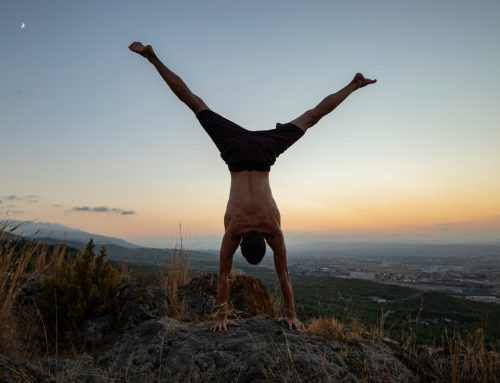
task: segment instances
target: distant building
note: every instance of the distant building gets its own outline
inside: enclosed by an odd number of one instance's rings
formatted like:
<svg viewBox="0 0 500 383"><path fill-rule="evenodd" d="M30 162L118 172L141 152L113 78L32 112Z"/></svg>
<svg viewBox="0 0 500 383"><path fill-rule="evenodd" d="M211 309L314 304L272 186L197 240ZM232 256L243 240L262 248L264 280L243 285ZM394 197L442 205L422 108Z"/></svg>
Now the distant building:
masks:
<svg viewBox="0 0 500 383"><path fill-rule="evenodd" d="M499 298L495 296L465 296L464 298L469 300L474 301L489 303L493 303L500 304L500 298Z"/></svg>
<svg viewBox="0 0 500 383"><path fill-rule="evenodd" d="M369 280L374 281L375 279L375 273L373 272L364 272L352 271L349 273L349 277L355 279Z"/></svg>
<svg viewBox="0 0 500 383"><path fill-rule="evenodd" d="M370 296L370 300L371 299L377 303L384 303L388 302L388 300L384 298L376 296Z"/></svg>

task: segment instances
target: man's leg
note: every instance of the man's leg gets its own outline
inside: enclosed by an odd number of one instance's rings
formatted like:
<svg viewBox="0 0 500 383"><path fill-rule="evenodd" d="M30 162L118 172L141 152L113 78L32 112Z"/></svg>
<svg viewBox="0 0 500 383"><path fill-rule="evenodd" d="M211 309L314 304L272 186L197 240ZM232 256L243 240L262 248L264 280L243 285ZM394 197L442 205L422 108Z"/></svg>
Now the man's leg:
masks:
<svg viewBox="0 0 500 383"><path fill-rule="evenodd" d="M202 99L193 93L183 81L183 80L163 64L159 58L158 58L150 45L145 46L139 42L134 42L129 47L130 50L148 59L155 67L161 76L176 96L192 110L195 114L205 109L209 109Z"/></svg>
<svg viewBox="0 0 500 383"><path fill-rule="evenodd" d="M356 90L367 85L375 83L377 80L366 79L361 73L357 73L351 82L339 91L326 97L315 107L307 111L303 114L290 122L305 131L314 125L323 117L331 112L351 94Z"/></svg>

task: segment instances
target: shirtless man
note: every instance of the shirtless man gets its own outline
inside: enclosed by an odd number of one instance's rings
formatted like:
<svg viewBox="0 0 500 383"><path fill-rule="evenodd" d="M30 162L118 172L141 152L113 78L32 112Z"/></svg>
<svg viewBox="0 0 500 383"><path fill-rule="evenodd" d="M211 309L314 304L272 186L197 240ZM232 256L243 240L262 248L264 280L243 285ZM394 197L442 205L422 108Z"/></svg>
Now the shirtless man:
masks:
<svg viewBox="0 0 500 383"><path fill-rule="evenodd" d="M273 198L269 181L269 172L277 157L296 141L323 117L332 111L355 90L376 82L357 73L351 82L337 92L326 97L316 106L290 122L285 124L278 124L275 129L256 131L249 131L210 110L203 100L192 92L183 81L160 61L150 45L134 42L128 48L149 60L154 66L176 96L192 110L219 150L231 173L231 189L224 219L225 233L221 244L217 300L218 314L216 323L212 326L212 330L227 330L228 279L232 266L233 256L239 245L244 256L250 264L258 264L264 256L267 243L273 251L276 271L278 275L284 300L286 318L280 319L286 322L290 329L302 330L303 326L296 316L292 287L288 272L285 242L281 227L280 212Z"/></svg>

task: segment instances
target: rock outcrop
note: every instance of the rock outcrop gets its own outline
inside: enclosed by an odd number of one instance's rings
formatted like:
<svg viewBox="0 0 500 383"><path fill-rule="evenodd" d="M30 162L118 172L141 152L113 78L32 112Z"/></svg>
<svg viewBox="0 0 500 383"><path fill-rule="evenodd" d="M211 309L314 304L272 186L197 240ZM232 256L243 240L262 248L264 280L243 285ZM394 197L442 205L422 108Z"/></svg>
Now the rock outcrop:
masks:
<svg viewBox="0 0 500 383"><path fill-rule="evenodd" d="M146 321L133 330L124 334L107 349L94 355L97 365L108 368L111 376L117 381L138 382L156 381L163 382L318 382L357 382L361 381L380 382L407 382L417 380L414 376L394 355L393 351L380 340L362 342L358 345L348 345L316 336L286 329L273 318L255 318L242 321L230 327L227 332L210 332L207 324L191 324L168 318Z"/></svg>
<svg viewBox="0 0 500 383"><path fill-rule="evenodd" d="M363 341L357 345L344 343L290 330L271 318L254 318L240 321L229 328L227 332L210 332L207 324L193 324L166 317L146 321L118 337L104 348L77 358L41 359L36 363L15 365L13 361L0 358L0 367L6 366L17 371L17 375L3 375L3 382L25 382L19 377L28 376L35 382L52 382L49 371L61 381L94 383L101 382L170 382L359 382L363 381L378 382L409 382L418 380L413 374L395 355L392 349L381 340Z"/></svg>
<svg viewBox="0 0 500 383"><path fill-rule="evenodd" d="M271 299L265 287L260 280L243 275L234 275L232 274L229 279L230 296L229 299L229 317L238 318L248 318L257 315L274 315L275 313ZM179 297L184 304L187 311L193 318L202 319L206 319L212 315L216 306L217 284L217 274L209 274L195 277L187 284L179 289Z"/></svg>

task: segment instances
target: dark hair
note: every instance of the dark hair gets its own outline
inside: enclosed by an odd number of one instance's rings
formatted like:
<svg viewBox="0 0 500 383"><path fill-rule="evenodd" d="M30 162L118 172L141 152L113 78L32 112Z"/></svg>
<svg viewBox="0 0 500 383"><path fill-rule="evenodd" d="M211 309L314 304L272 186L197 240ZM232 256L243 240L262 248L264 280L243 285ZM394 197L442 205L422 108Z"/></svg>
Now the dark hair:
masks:
<svg viewBox="0 0 500 383"><path fill-rule="evenodd" d="M263 235L256 231L251 231L243 234L240 245L241 250L242 254L245 258L250 264L256 265L260 263L265 254L266 250L266 243Z"/></svg>

